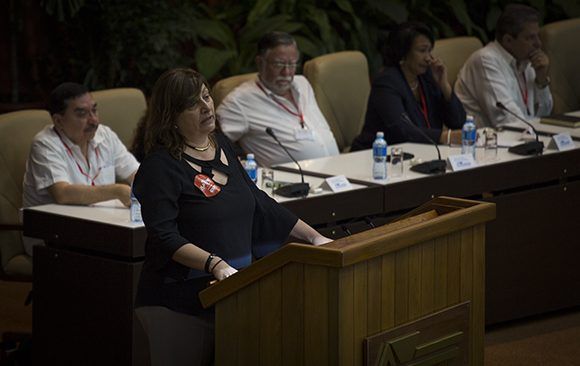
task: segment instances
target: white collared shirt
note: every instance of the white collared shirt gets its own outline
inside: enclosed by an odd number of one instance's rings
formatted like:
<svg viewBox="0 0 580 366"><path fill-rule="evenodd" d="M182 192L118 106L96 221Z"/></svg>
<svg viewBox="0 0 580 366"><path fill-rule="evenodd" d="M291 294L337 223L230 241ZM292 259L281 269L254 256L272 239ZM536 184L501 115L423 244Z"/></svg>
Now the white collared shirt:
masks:
<svg viewBox="0 0 580 366"><path fill-rule="evenodd" d="M300 118L281 107L280 102L291 111L298 112L293 104L286 99L276 95L266 88L258 87L258 78L245 82L229 93L217 109L217 113L222 131L230 140L239 142L244 151L254 154L259 165L268 167L274 165L291 161L287 155L265 131L269 127L273 129L276 135L281 142L297 160L302 160L335 155L339 153L335 138L318 106L311 86L304 76L296 75L292 83L293 96L303 115L305 127L311 131L313 139L297 138L297 129L301 128Z"/></svg>
<svg viewBox="0 0 580 366"><path fill-rule="evenodd" d="M62 134L58 135L51 124L39 132L34 138L26 165L26 171L23 183L23 207L54 203L54 200L48 191L49 187L58 182L64 182L72 184L95 185L101 185L114 184L117 180L122 181L127 180L138 168L138 162L109 127L100 124L93 139L89 142L88 153L88 164L79 147Z"/></svg>
<svg viewBox="0 0 580 366"><path fill-rule="evenodd" d="M541 89L535 83L536 73L528 60L518 68L516 59L495 40L472 54L459 73L455 86L455 92L461 101L467 113L473 115L479 127L490 126L496 126L517 121L516 118L499 109L496 104L499 100L510 110L527 120L533 117L550 115L553 105L552 97L549 86ZM527 105L524 101L527 92ZM521 87L525 84L525 89Z"/></svg>

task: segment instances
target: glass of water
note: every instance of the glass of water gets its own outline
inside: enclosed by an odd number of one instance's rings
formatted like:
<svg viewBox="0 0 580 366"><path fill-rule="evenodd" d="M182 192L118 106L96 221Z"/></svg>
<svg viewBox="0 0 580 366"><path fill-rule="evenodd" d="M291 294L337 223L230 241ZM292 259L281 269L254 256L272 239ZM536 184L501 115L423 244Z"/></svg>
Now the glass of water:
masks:
<svg viewBox="0 0 580 366"><path fill-rule="evenodd" d="M482 135L484 142L484 161L488 162L492 162L497 160L498 150L498 136L497 131L493 128L488 127L484 129Z"/></svg>
<svg viewBox="0 0 580 366"><path fill-rule="evenodd" d="M390 165L390 171L389 175L394 178L402 177L404 172L404 154L402 148L398 147L391 148Z"/></svg>
<svg viewBox="0 0 580 366"><path fill-rule="evenodd" d="M271 169L266 168L262 168L261 171L261 184L260 186L262 190L268 192L272 192L274 184L274 171Z"/></svg>

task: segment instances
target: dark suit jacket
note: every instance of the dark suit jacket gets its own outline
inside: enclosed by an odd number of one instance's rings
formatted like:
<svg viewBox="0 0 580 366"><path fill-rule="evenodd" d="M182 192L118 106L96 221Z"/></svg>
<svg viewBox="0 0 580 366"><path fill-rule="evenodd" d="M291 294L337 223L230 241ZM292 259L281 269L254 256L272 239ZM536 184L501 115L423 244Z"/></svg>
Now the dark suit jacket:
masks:
<svg viewBox="0 0 580 366"><path fill-rule="evenodd" d="M465 121L466 114L461 103L453 92L450 102L446 101L441 90L434 80L430 70L419 76L419 81L424 91L431 128L429 128L421 111L421 105L415 98L399 67L388 67L373 82L369 98L364 127L361 133L352 143L352 151L371 148L377 131L383 131L388 144L393 144L405 142L411 142L430 143L420 132L402 120L401 116L403 112L407 113L411 121L436 142L438 143L444 123L450 129L460 129Z"/></svg>

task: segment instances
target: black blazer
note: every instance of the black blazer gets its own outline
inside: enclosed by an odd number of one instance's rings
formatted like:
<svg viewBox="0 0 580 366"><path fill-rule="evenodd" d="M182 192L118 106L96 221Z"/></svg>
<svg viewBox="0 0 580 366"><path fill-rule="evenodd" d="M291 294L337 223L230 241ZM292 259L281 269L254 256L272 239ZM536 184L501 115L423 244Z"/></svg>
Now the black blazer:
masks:
<svg viewBox="0 0 580 366"><path fill-rule="evenodd" d="M418 78L424 92L426 101L431 128L429 128L421 110L421 105L415 98L399 67L388 67L373 82L367 108L364 127L360 135L353 141L351 151L371 148L377 131L383 131L388 144L395 144L405 142L429 143L427 139L401 119L402 112L406 112L412 122L438 143L442 129L444 123L449 129L460 129L465 121L466 115L463 107L454 92L449 103L445 100L444 96L429 70Z"/></svg>

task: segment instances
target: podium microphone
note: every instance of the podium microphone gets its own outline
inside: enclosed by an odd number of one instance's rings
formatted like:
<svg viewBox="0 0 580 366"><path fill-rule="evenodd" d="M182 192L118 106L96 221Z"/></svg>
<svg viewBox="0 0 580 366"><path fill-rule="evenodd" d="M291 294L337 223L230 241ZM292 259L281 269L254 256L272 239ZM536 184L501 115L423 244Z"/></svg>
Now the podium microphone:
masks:
<svg viewBox="0 0 580 366"><path fill-rule="evenodd" d="M300 165L289 152L283 144L279 141L274 132L272 128L269 127L265 130L268 135L270 135L286 153L290 158L297 166L299 170L301 177L301 183L294 183L285 185L273 191L273 193L284 197L307 197L310 188L308 183L304 183L304 175Z"/></svg>
<svg viewBox="0 0 580 366"><path fill-rule="evenodd" d="M438 160L433 160L412 166L410 170L421 173L426 174L435 174L444 173L446 169L446 161L441 159L441 154L438 146L436 142L432 140L429 136L411 121L407 113L403 112L401 115L401 119L409 125L415 129L430 142L434 145L437 151L438 156Z"/></svg>
<svg viewBox="0 0 580 366"><path fill-rule="evenodd" d="M515 117L519 120L523 122L530 127L534 132L536 137L536 141L531 141L523 143L519 145L513 146L508 149L509 152L520 155L534 155L541 154L543 150L544 146L543 142L539 141L539 136L537 131L532 124L527 121L510 110L502 103L498 101L496 104L497 107Z"/></svg>

